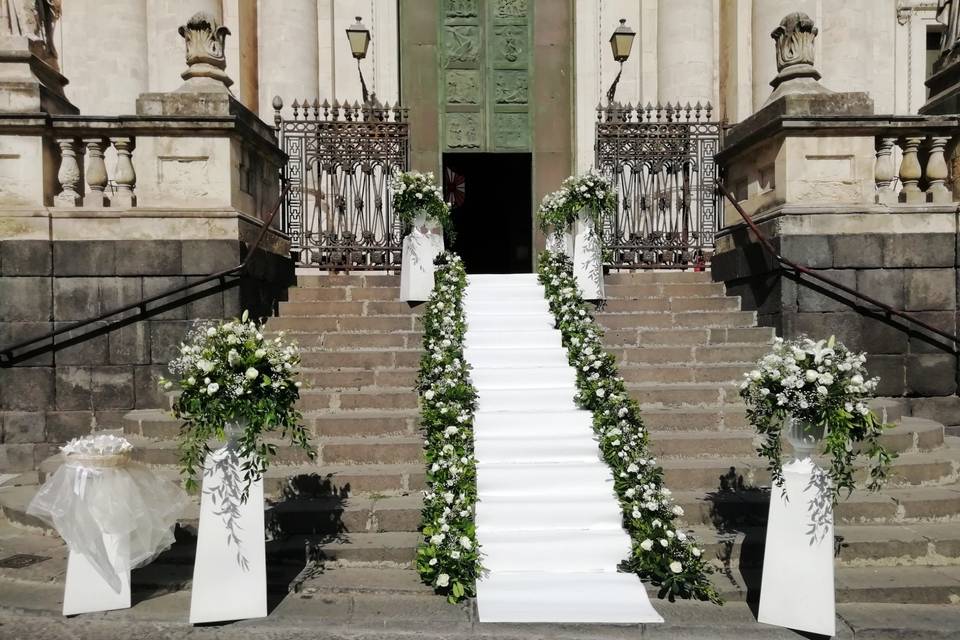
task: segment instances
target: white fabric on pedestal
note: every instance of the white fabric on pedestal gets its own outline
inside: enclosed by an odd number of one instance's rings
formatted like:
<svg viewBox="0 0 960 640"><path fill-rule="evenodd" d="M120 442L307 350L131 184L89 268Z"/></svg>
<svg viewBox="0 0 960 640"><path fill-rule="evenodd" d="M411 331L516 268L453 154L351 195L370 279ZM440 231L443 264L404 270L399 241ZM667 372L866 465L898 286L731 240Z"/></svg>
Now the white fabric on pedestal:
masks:
<svg viewBox="0 0 960 640"><path fill-rule="evenodd" d="M591 414L574 406L575 376L545 300L544 290L533 274L470 275L465 301L467 328L465 354L479 398L474 424L478 484L477 535L488 573L477 583L477 602L480 622L631 623L663 621L651 605L642 582L634 575L617 573L617 565L630 554L630 539L623 530L611 472L601 458L591 427Z"/></svg>
<svg viewBox="0 0 960 640"><path fill-rule="evenodd" d="M403 238L400 291L400 300L405 301L427 301L434 287L434 259L444 251L444 241L442 232L437 223L420 215L415 218L412 231Z"/></svg>
<svg viewBox="0 0 960 640"><path fill-rule="evenodd" d="M604 288L602 258L602 244L599 235L600 231L594 232L593 223L583 210L578 216L574 226L574 247L572 259L575 278L584 300L601 300L605 298Z"/></svg>
<svg viewBox="0 0 960 640"><path fill-rule="evenodd" d="M834 539L832 506L830 502L828 477L808 458L791 462L783 467L785 499L780 487L772 486L767 528L758 617L758 622L831 636L835 635Z"/></svg>

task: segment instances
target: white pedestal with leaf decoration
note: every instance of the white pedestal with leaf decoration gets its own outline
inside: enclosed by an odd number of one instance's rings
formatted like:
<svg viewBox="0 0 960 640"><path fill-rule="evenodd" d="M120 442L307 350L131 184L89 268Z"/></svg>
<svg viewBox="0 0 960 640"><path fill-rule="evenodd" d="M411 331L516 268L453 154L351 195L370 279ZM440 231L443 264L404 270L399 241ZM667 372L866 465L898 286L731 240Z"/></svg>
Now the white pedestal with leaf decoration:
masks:
<svg viewBox="0 0 960 640"><path fill-rule="evenodd" d="M400 300L414 302L429 300L434 284L434 259L444 251L444 241L441 227L435 220L427 218L425 214L420 214L414 218L412 231L403 239L400 290Z"/></svg>
<svg viewBox="0 0 960 640"><path fill-rule="evenodd" d="M131 593L130 588L131 574L130 570L115 570L114 585L110 584L88 559L85 555L71 551L68 558L62 613L66 616L87 613L131 608ZM108 534L103 536L103 545L112 566L129 566L128 540L126 536L112 535Z"/></svg>
<svg viewBox="0 0 960 640"><path fill-rule="evenodd" d="M595 233L593 229L593 223L586 210L582 210L578 215L573 231L573 271L578 286L585 300L600 300L605 299L603 275L602 252L602 244L599 230Z"/></svg>
<svg viewBox="0 0 960 640"><path fill-rule="evenodd" d="M833 515L829 479L824 471L812 460L811 455L822 435L802 441L785 423L783 433L794 447L794 459L783 467L784 483L782 489L774 485L771 490L758 618L759 622L833 637L836 630L834 567L834 542Z"/></svg>
<svg viewBox="0 0 960 640"><path fill-rule="evenodd" d="M240 501L244 484L243 460L237 455L236 442L232 439L230 443L208 455L204 464L196 558L194 568L191 597L190 620L192 624L265 617L267 613L267 578L266 574L263 483L262 479L252 483L246 503Z"/></svg>

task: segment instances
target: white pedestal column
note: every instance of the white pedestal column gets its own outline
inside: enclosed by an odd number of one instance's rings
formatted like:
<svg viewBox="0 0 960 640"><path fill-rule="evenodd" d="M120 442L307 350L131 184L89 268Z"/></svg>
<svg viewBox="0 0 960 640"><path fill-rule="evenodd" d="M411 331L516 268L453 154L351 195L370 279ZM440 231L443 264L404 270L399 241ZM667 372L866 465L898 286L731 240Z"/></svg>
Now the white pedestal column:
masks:
<svg viewBox="0 0 960 640"><path fill-rule="evenodd" d="M658 98L661 103L702 104L709 102L716 105L717 100L714 94L716 59L714 31L715 26L714 0L660 0L657 14L658 38Z"/></svg>
<svg viewBox="0 0 960 640"><path fill-rule="evenodd" d="M273 97L280 95L287 109L294 100L319 98L319 48L317 0L260 0L259 20L260 26L259 89L260 117L269 122L273 121ZM345 32L333 35L346 40ZM323 96L331 99L337 96Z"/></svg>
<svg viewBox="0 0 960 640"><path fill-rule="evenodd" d="M63 616L129 608L131 604L130 579L132 573L128 570L118 571L109 582L82 553L69 552L63 603ZM129 553L126 540L118 536L104 535L104 545L112 565L122 564L128 566L130 562L117 562Z"/></svg>
<svg viewBox="0 0 960 640"><path fill-rule="evenodd" d="M190 620L192 624L263 617L267 616L267 584L265 554L263 481L259 480L252 485L246 503L240 501L243 484L242 461L229 444L215 451L207 457L203 473L201 505L191 597Z"/></svg>
<svg viewBox="0 0 960 640"><path fill-rule="evenodd" d="M444 251L444 243L442 231L437 223L426 220L424 216L418 216L414 221L413 230L403 239L400 290L400 300L413 302L428 300L433 289L435 268L434 261L438 255Z"/></svg>
<svg viewBox="0 0 960 640"><path fill-rule="evenodd" d="M179 27L187 23L192 16L199 12L205 12L215 17L219 23L223 24L222 0L149 0L148 25L147 35L150 57L149 92L173 92L184 83L181 73L186 70L185 51L184 40L178 31ZM234 71L228 67L226 71L229 76Z"/></svg>
<svg viewBox="0 0 960 640"><path fill-rule="evenodd" d="M600 300L605 299L602 262L602 243L598 233L593 233L593 222L582 212L574 225L573 254L573 269L577 284L585 300Z"/></svg>
<svg viewBox="0 0 960 640"><path fill-rule="evenodd" d="M829 484L824 472L808 458L791 462L783 467L785 499L780 487L772 486L767 529L758 618L758 622L831 636L835 634L835 597L833 553L834 541L832 505L829 500Z"/></svg>

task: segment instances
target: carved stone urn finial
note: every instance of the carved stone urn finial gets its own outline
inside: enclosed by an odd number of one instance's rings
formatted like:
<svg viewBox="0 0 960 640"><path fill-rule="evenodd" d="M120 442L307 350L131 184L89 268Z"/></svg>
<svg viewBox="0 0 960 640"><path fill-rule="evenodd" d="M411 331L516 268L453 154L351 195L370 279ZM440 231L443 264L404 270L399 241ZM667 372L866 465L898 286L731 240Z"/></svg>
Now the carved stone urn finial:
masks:
<svg viewBox="0 0 960 640"><path fill-rule="evenodd" d="M188 68L180 75L186 81L179 91L203 90L208 91L212 89L223 91L233 83L226 73L225 40L230 33L228 28L219 24L214 16L204 12L198 12L184 25L177 30L184 39L186 50L186 61Z"/></svg>
<svg viewBox="0 0 960 640"><path fill-rule="evenodd" d="M817 82L822 77L814 66L815 54L814 45L818 30L813 21L806 13L795 12L785 16L778 26L770 35L775 41L776 55L778 74L770 83L774 90L766 103L767 104L784 95L791 94L827 94L834 93Z"/></svg>

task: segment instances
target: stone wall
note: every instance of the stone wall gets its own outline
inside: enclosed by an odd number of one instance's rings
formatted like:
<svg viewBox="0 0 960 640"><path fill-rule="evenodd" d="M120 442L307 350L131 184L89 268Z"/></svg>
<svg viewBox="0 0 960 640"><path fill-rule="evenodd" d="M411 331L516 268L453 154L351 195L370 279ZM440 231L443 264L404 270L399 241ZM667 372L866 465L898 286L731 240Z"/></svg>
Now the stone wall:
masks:
<svg viewBox="0 0 960 640"><path fill-rule="evenodd" d="M790 339L805 334L817 339L835 335L852 349L866 351L870 373L881 377L878 395L912 397L916 415L928 415L952 425L960 424L960 405L957 401L958 363L955 345L908 322L875 310L847 293L783 269L755 242L750 240L742 226L723 231L712 267L714 280L725 281L729 294L741 296L744 309L756 310L761 324L775 327L778 334ZM914 316L939 329L956 334L959 328L957 302L960 274L958 270L958 239L952 207L937 213L896 214L887 212L850 214L771 214L759 225L783 257L809 267L842 284ZM802 225L819 225L823 233L796 233Z"/></svg>
<svg viewBox="0 0 960 640"><path fill-rule="evenodd" d="M187 329L196 321L237 316L246 308L255 316L270 316L294 279L292 260L267 249L256 252L246 276L208 284L150 305L146 313L131 312L83 330L83 336L59 336L56 347L45 346L35 355L0 370L0 473L26 472L36 468L60 443L95 429L119 427L124 414L132 409L166 407L167 401L156 385ZM248 231L233 239L86 240L82 241L26 239L0 240L0 348L43 334L72 321L82 320L239 264L245 256L253 228L252 221L240 222Z"/></svg>

